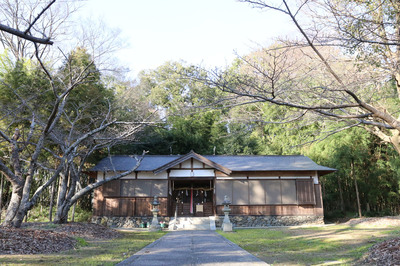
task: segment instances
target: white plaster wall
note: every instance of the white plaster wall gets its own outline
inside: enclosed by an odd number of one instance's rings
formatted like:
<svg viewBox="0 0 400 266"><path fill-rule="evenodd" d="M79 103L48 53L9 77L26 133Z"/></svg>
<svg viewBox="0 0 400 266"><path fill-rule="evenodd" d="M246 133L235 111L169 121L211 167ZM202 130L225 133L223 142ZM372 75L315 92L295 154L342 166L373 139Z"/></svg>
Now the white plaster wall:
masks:
<svg viewBox="0 0 400 266"><path fill-rule="evenodd" d="M281 176L281 179L310 179L310 176Z"/></svg>
<svg viewBox="0 0 400 266"><path fill-rule="evenodd" d="M170 177L214 177L214 173L213 169L206 169L202 170L194 170L193 172L190 170L171 170L170 173Z"/></svg>
<svg viewBox="0 0 400 266"><path fill-rule="evenodd" d="M189 168L190 170L191 166L191 160L189 160L191 159L187 160L181 163L183 169L184 168Z"/></svg>
<svg viewBox="0 0 400 266"><path fill-rule="evenodd" d="M319 184L318 172L316 170L313 176L314 182L314 184Z"/></svg>
<svg viewBox="0 0 400 266"><path fill-rule="evenodd" d="M247 179L247 177L245 176L237 176L233 177L229 176L217 176L216 179L219 180L240 180Z"/></svg>
<svg viewBox="0 0 400 266"><path fill-rule="evenodd" d="M199 161L195 160L193 160L193 168L203 168L203 163Z"/></svg>
<svg viewBox="0 0 400 266"><path fill-rule="evenodd" d="M275 179L279 179L279 177L277 176L253 176L255 177L249 176L249 179L271 179L271 180Z"/></svg>
<svg viewBox="0 0 400 266"><path fill-rule="evenodd" d="M103 176L104 172L97 172L97 181L100 181L104 179L104 177L107 178L114 176L123 172L119 171L115 172L113 171L109 171L105 173L105 177L104 174ZM121 178L119 179L135 179L135 173L132 173L128 175Z"/></svg>
<svg viewBox="0 0 400 266"><path fill-rule="evenodd" d="M152 172L138 172L137 177L139 179L167 179L168 177L168 175L166 171L163 171L163 172L156 174L155 174Z"/></svg>
<svg viewBox="0 0 400 266"><path fill-rule="evenodd" d="M99 181L103 179L103 172L98 171L97 174L97 181Z"/></svg>
<svg viewBox="0 0 400 266"><path fill-rule="evenodd" d="M119 174L122 172L118 171L114 172L115 171L109 171L105 173L105 178L108 178Z"/></svg>
<svg viewBox="0 0 400 266"><path fill-rule="evenodd" d="M135 178L135 173L134 172L130 174L121 178L122 179L135 179L136 177Z"/></svg>

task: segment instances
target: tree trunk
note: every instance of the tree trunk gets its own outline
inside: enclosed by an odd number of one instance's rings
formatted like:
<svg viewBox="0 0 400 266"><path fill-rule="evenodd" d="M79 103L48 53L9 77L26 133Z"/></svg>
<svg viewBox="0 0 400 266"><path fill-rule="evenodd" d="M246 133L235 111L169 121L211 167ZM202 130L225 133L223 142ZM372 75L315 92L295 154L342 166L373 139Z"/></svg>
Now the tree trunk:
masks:
<svg viewBox="0 0 400 266"><path fill-rule="evenodd" d="M19 184L13 184L12 193L9 205L8 206L6 214L4 221L2 225L5 226L9 227L13 225L12 222L16 215L21 202L22 195L23 191L23 185Z"/></svg>
<svg viewBox="0 0 400 266"><path fill-rule="evenodd" d="M66 223L68 219L68 213L73 204L74 204L82 197L96 188L102 185L107 182L118 179L131 173L135 171L139 166L146 152L144 151L141 157L137 161L136 165L131 170L121 173L109 178L104 179L88 185L84 188L77 191L76 190L77 185L79 172L74 171L73 166L65 173L68 173L70 177L70 184L69 190L67 196L68 184L66 174L63 175L61 180L62 186L60 187L59 200L57 206L57 212L53 223Z"/></svg>
<svg viewBox="0 0 400 266"><path fill-rule="evenodd" d="M1 173L0 191L0 221L1 223L2 215L2 202L3 204L2 200L3 194L4 178L3 173Z"/></svg>
<svg viewBox="0 0 400 266"><path fill-rule="evenodd" d="M54 223L66 223L68 217L64 217L65 213L64 209L66 202L66 196L68 188L68 178L69 168L68 166L65 172L61 174L61 178L59 188L57 204L57 209L54 221Z"/></svg>
<svg viewBox="0 0 400 266"><path fill-rule="evenodd" d="M338 187L339 191L340 203L340 208L343 213L345 210L344 200L343 197L343 193L342 189L340 176L338 174Z"/></svg>
<svg viewBox="0 0 400 266"><path fill-rule="evenodd" d="M399 155L400 153L400 132L397 130L392 130L392 135L390 139L391 142L393 146ZM399 118L400 120L400 117Z"/></svg>
<svg viewBox="0 0 400 266"><path fill-rule="evenodd" d="M31 187L32 179L32 174L28 174L26 178L21 200L17 213L13 220L13 226L18 228L21 227L24 217L27 216L27 212L28 210L27 206L29 199Z"/></svg>
<svg viewBox="0 0 400 266"><path fill-rule="evenodd" d="M12 185L12 193L9 205L8 206L6 216L2 226L12 226L12 222L15 217L20 206L22 197L23 195L24 181L20 163L18 140L20 136L19 128L16 128L13 136L11 142L11 163L14 169L14 174L10 171L6 172L6 177L7 175ZM2 171L8 170L2 163Z"/></svg>
<svg viewBox="0 0 400 266"><path fill-rule="evenodd" d="M361 207L359 196L358 186L356 177L354 173L354 162L352 159L351 164L351 176L354 180L355 189L356 193L357 205L359 218L363 217L362 216Z"/></svg>
<svg viewBox="0 0 400 266"><path fill-rule="evenodd" d="M73 207L71 221L74 222L75 211L76 207L76 201L73 205Z"/></svg>
<svg viewBox="0 0 400 266"><path fill-rule="evenodd" d="M50 199L49 214L49 221L52 222L53 205L54 200L55 188L57 186L57 182L53 182L52 184L51 191Z"/></svg>
<svg viewBox="0 0 400 266"><path fill-rule="evenodd" d="M57 212L54 220L53 223L58 224L63 224L68 222L68 213L71 206L70 204L66 203L64 203L61 207L60 205L57 209Z"/></svg>
<svg viewBox="0 0 400 266"><path fill-rule="evenodd" d="M57 211L54 223L64 223L68 222L68 213L71 207L77 201L71 202L71 199L75 194L77 182L77 178L78 178L75 174L73 167L69 167L66 169L69 169L68 174L64 175L63 186L61 187L61 191L59 199L59 204L57 207Z"/></svg>

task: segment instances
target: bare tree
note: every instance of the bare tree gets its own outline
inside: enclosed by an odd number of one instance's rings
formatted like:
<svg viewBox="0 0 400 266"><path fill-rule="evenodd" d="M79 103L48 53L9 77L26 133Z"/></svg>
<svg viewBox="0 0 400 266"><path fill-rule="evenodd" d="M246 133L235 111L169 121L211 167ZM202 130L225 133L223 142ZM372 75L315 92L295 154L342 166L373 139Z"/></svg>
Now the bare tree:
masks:
<svg viewBox="0 0 400 266"><path fill-rule="evenodd" d="M128 174L136 168L124 173L118 173L114 176L87 186L83 188L76 189L87 158L97 149L109 148L117 143L133 138L146 124L144 120L123 122L114 117L112 107L105 109L106 113L96 113L92 116L84 109L90 107L90 103L72 105L69 101L74 89L88 81L92 72L87 70L93 65L93 61L80 71L74 73L73 77L69 76L67 83L59 82L54 82L55 78L45 67L43 63L41 65L47 74L54 96L54 102L48 102L49 106L36 107L32 99L21 98L19 104L14 105L14 109L10 110L12 117L4 114L2 124L8 123L7 129L19 124L23 125L30 121L29 131L23 127L15 129L13 136L8 136L7 130L0 129L1 143L8 142L11 148L10 165L5 162L6 156L0 159L0 169L6 176L13 186L12 198L3 224L7 226L20 226L25 215L36 203L42 192L60 177L61 190L59 194L59 204L55 222L64 222L70 206L85 194L104 183ZM43 181L31 197L32 182L34 174L39 168L52 173L51 179ZM52 168L48 162L50 156L59 163L56 169ZM48 107L52 108L51 112L45 113ZM97 111L101 106L92 106ZM18 97L18 91L12 90ZM16 123L17 119L21 123Z"/></svg>
<svg viewBox="0 0 400 266"><path fill-rule="evenodd" d="M0 170L11 183L13 189L11 199L3 225L19 227L25 215L37 202L42 193L59 178L61 186L56 222L65 222L70 207L82 196L104 183L121 177L133 171L137 166L124 173L117 173L113 176L84 187L79 187L79 181L87 159L97 149L109 148L117 143L131 139L147 124L144 120L120 122L111 101L100 106L92 105L87 101L102 95L89 95L84 103L76 90L91 90L90 82L100 82L100 70L95 67L95 61L105 54L105 50L100 50L97 57L79 57L86 63L74 67L72 57L64 56L65 68L59 70L48 67L43 59L45 46L41 48L40 44L51 44L57 30L66 17L58 17L52 9L55 0L42 7L42 2L7 1L3 9L6 18L0 22L6 27L0 27L3 45L11 49L16 62L11 64L13 68L17 68L19 63L27 56L33 59L32 68L36 69L35 75L27 75L38 79L34 82L15 82L8 83L6 79L1 79L1 84L7 93L0 117L0 145L5 151L9 146L9 152L0 153ZM38 188L32 193L33 178L38 169L42 169L52 175L48 180L39 180ZM103 47L107 42L102 42L96 49ZM21 71L16 71L18 76L24 71L21 67ZM101 85L97 83L91 86L97 88ZM84 109L91 107L92 113ZM115 39L107 38L111 43ZM140 162L142 157L138 157L138 165ZM37 10L41 11L34 17ZM32 36L37 33L40 37ZM90 85L82 88L86 84Z"/></svg>
<svg viewBox="0 0 400 266"><path fill-rule="evenodd" d="M202 81L230 94L229 100L237 104L265 102L297 109L301 111L342 122L346 128L360 126L376 135L383 141L392 145L400 155L400 121L397 102L399 98L400 78L399 72L400 44L400 6L398 1L327 1L323 0L291 1L281 0L274 6L271 1L255 0L241 0L254 7L274 11L289 17L303 38L302 40L283 40L279 45L264 50L264 58L251 56L240 58L241 66L239 70L209 72L209 78Z"/></svg>
<svg viewBox="0 0 400 266"><path fill-rule="evenodd" d="M20 99L21 103L17 106L17 110L11 110L11 113L19 114L21 109L28 109L32 114L28 117L21 116L21 119L31 121L27 138L20 140L21 134L20 129L16 128L12 137L7 134L7 129L14 125L15 119L12 119L7 126L6 130L0 130L0 134L3 140L9 143L11 147L11 162L9 166L2 159L0 162L0 168L5 174L7 178L11 183L13 187L12 197L8 207L6 216L3 225L10 226L19 208L22 199L23 193L29 195L31 182L39 163L39 158L45 148L46 140L54 129L60 118L64 108L68 95L81 80L85 76L83 75L59 94L57 92L58 90L54 82L50 82L55 95L54 104L50 113L45 120L41 124L37 123L43 118L38 113L34 106L30 106L29 102L24 99ZM20 163L24 161L21 157L22 152L30 147L27 152L29 157L25 167ZM4 119L3 125L7 123L8 119ZM17 96L19 93L13 90ZM49 73L42 63L46 72ZM49 80L52 81L51 75ZM6 115L4 118L8 118Z"/></svg>
<svg viewBox="0 0 400 266"><path fill-rule="evenodd" d="M75 1L63 1L56 4L56 0L43 1L39 0L32 1L28 0L19 1L15 0L7 0L0 3L0 12L1 16L0 25L0 41L3 47L9 50L12 55L17 59L30 58L34 58L37 49L41 56L51 50L47 47L53 44L56 38L59 42L62 34L66 34L68 27L68 19L77 9L74 4Z"/></svg>

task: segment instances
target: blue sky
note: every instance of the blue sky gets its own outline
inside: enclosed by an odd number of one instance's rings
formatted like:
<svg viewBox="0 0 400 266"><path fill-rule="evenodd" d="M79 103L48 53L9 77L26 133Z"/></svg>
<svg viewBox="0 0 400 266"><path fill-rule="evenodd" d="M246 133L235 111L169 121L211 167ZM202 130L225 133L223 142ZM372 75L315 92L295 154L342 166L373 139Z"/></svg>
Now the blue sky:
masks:
<svg viewBox="0 0 400 266"><path fill-rule="evenodd" d="M251 8L248 4L238 2L234 0L153 0L149 1L137 0L88 0L83 2L83 6L79 13L86 14L95 19L100 18L104 20L109 27L121 29L122 36L127 42L127 48L119 51L117 55L121 64L130 68L134 77L141 70L154 68L170 60L177 61L182 60L189 63L200 64L209 67L223 67L230 63L235 58L235 52L241 55L246 54L260 45L266 46L273 42L273 38L283 34L290 34L289 29L293 28L284 16L272 11L263 11Z"/></svg>

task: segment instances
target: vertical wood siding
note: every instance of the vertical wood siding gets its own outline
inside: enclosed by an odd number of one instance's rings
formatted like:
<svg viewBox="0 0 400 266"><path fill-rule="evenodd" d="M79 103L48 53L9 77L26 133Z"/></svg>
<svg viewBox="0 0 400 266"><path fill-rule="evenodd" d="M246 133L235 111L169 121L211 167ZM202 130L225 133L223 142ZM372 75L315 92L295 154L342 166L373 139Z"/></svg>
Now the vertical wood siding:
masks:
<svg viewBox="0 0 400 266"><path fill-rule="evenodd" d="M311 205L307 206L289 205L254 205L240 206L230 205L231 212L229 213L232 215L275 215L290 216L294 215L298 216L319 215L315 211L315 207ZM219 205L217 208L217 215L223 215L223 206Z"/></svg>
<svg viewBox="0 0 400 266"><path fill-rule="evenodd" d="M152 192L159 196L165 196L163 197L159 197L160 206L159 204L159 216L167 216L167 181L155 180L152 185L152 181L136 180L114 180L107 183L94 191L93 212L95 216L115 216L119 217L134 216L152 216L152 206L151 204L154 199Z"/></svg>
<svg viewBox="0 0 400 266"><path fill-rule="evenodd" d="M233 215L323 215L323 208L321 188L320 184L314 184L312 179L304 180L298 179L296 180L218 180L215 182L216 190L216 210L219 215L223 215L221 203L224 201L224 195L228 195L232 203L231 207ZM93 208L93 214L97 216L152 216L151 212L154 193L159 196L160 205L159 207L161 216L167 216L168 190L168 180L124 180L115 180L107 183L94 191ZM213 215L214 208L211 202L204 205L204 216ZM179 207L178 215L182 213L188 214L191 207L183 205ZM170 204L172 214L175 210L175 203Z"/></svg>
<svg viewBox="0 0 400 266"><path fill-rule="evenodd" d="M323 203L322 196L321 185L319 184L314 184L315 192L316 203L314 211L315 211L315 215L323 215Z"/></svg>
<svg viewBox="0 0 400 266"><path fill-rule="evenodd" d="M103 190L102 190L104 198L105 197L116 197L120 196L120 180L115 180L108 182L103 185L102 184Z"/></svg>
<svg viewBox="0 0 400 266"><path fill-rule="evenodd" d="M229 197L233 205L262 205L285 204L298 204L297 197L296 180L245 180L241 181L233 180L216 180L216 187L217 205L222 204L225 194Z"/></svg>
<svg viewBox="0 0 400 266"><path fill-rule="evenodd" d="M315 205L316 203L316 199L315 197L313 180L298 180L296 181L297 187L297 192L298 200L299 204L311 204Z"/></svg>
<svg viewBox="0 0 400 266"><path fill-rule="evenodd" d="M152 206L151 204L154 199L153 197L148 197L144 198L105 198L102 200L97 200L97 202L94 206L94 216L114 216L118 217L137 216L152 216ZM158 207L160 211L158 216L167 216L167 198L159 198L160 205Z"/></svg>
<svg viewBox="0 0 400 266"><path fill-rule="evenodd" d="M239 191L234 191L234 181L228 180L219 180L216 182L217 198L217 214L222 215L222 202L224 193L229 196L233 197L231 208L231 215L294 215L298 216L313 215L323 216L323 211L321 189L320 184L314 184L312 179L303 180L298 179L296 180L250 180L241 182L248 182L248 195L249 199L248 204L241 204L239 200L234 200Z"/></svg>

